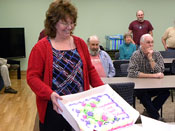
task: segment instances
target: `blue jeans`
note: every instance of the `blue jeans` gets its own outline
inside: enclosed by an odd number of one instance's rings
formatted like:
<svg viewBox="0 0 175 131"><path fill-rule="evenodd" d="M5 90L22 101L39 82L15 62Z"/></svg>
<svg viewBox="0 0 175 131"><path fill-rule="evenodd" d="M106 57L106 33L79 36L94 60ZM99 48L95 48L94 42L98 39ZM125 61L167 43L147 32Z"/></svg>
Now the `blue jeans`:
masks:
<svg viewBox="0 0 175 131"><path fill-rule="evenodd" d="M136 90L136 95L146 109L146 110L151 118L158 119L159 119L160 116L158 111L159 111L161 107L162 107L164 103L167 99L169 97L170 93L168 89L145 89L141 90ZM154 98L153 100L151 99L153 96ZM155 95L157 97L154 97Z"/></svg>
<svg viewBox="0 0 175 131"><path fill-rule="evenodd" d="M167 51L175 51L175 47L174 49L172 48L167 48Z"/></svg>

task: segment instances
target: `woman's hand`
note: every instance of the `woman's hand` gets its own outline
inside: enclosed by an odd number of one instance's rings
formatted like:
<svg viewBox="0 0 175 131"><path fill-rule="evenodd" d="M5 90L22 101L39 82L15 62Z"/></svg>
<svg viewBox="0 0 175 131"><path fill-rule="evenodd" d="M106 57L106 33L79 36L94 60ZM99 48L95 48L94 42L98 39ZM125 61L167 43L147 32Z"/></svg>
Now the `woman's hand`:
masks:
<svg viewBox="0 0 175 131"><path fill-rule="evenodd" d="M51 99L53 106L53 108L58 114L60 109L61 113L63 111L57 101L57 99L62 100L62 97L60 96L55 92L54 91L51 95Z"/></svg>

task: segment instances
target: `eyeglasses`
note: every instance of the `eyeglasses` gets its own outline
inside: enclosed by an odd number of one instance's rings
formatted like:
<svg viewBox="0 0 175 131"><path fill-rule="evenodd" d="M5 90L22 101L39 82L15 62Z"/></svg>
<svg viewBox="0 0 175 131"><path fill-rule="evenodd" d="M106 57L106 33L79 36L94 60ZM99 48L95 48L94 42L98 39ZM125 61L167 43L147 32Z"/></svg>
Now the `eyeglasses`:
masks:
<svg viewBox="0 0 175 131"><path fill-rule="evenodd" d="M146 44L153 44L155 42L151 41L146 41Z"/></svg>
<svg viewBox="0 0 175 131"><path fill-rule="evenodd" d="M70 23L60 22L60 24L64 25L66 27L71 26L71 27L75 26L75 23Z"/></svg>

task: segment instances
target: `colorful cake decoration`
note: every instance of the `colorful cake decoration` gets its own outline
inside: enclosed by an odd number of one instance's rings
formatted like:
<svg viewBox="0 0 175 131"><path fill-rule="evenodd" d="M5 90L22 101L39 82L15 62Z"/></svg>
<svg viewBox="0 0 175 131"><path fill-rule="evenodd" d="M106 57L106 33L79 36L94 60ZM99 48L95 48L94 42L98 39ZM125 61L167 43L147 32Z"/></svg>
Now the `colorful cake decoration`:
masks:
<svg viewBox="0 0 175 131"><path fill-rule="evenodd" d="M75 101L72 103L68 103L66 104L67 108L71 114L76 120L79 126L82 131L91 131L95 130L102 131L111 131L116 130L121 128L126 127L133 124L133 118L130 117L129 114L127 114L121 106L117 104L117 102L112 99L109 94L100 94L98 95L84 98L79 101Z"/></svg>

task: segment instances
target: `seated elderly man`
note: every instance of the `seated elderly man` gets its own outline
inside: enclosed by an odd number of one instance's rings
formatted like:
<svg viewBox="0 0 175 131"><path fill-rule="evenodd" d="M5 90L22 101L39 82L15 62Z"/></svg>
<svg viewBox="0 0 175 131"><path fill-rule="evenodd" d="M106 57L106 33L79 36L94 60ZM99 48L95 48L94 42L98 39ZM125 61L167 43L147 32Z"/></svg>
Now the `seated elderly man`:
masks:
<svg viewBox="0 0 175 131"><path fill-rule="evenodd" d="M5 88L4 93L11 93L15 94L18 92L12 88L11 87L11 80L10 82L8 67L7 60L3 58L0 58L0 74L3 80Z"/></svg>
<svg viewBox="0 0 175 131"><path fill-rule="evenodd" d="M100 46L99 44L100 42L97 36L90 36L87 41L88 45L91 58L92 63L95 67L100 77L113 77L115 74L115 69L113 65L112 61L110 57L105 51L101 50L100 51Z"/></svg>
<svg viewBox="0 0 175 131"><path fill-rule="evenodd" d="M133 54L130 60L128 71L128 77L139 78L158 78L160 79L164 77L164 73L163 75L164 69L164 64L163 59L160 53L153 50L153 44L154 44L152 36L149 34L146 34L142 35L140 42L141 47L136 51ZM159 120L163 120L163 118L161 118L159 112L158 112L162 106L169 96L170 93L169 93L168 89L144 89L142 90L138 90L136 93L136 95L146 109L147 110L143 113L145 114L146 111L149 117ZM154 96L157 96L153 98L155 99L150 99Z"/></svg>

